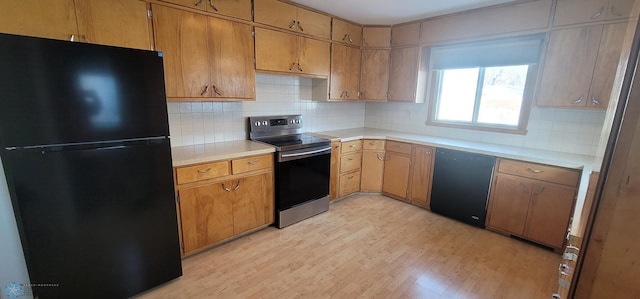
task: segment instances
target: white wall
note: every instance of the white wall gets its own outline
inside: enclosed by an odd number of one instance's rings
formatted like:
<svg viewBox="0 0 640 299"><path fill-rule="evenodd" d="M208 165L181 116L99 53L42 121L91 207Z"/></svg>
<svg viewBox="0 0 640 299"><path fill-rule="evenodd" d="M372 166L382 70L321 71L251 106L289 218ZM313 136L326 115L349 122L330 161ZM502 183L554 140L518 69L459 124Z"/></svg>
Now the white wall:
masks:
<svg viewBox="0 0 640 299"><path fill-rule="evenodd" d="M1 166L0 160L0 238L1 242L0 251L0 289L1 293L0 298L9 298L5 292L5 289L8 283L29 284L29 279L14 215L5 177L4 170ZM29 298L26 296L21 296L20 298Z"/></svg>
<svg viewBox="0 0 640 299"><path fill-rule="evenodd" d="M587 155L592 156L596 154L606 111L597 111L558 109L532 109L526 135L509 134L431 126L426 126L427 114L427 104L389 103L367 103L366 107L365 126L375 128L386 129L442 137L505 145Z"/></svg>
<svg viewBox="0 0 640 299"><path fill-rule="evenodd" d="M299 77L262 74L256 74L256 88L257 100L253 102L188 102L180 103L172 102L168 103L170 130L172 147L178 146L247 139L247 116L302 114L304 125L304 131L313 132L360 127L364 126L365 110L365 103L341 102L316 102L311 100L312 92L312 79Z"/></svg>

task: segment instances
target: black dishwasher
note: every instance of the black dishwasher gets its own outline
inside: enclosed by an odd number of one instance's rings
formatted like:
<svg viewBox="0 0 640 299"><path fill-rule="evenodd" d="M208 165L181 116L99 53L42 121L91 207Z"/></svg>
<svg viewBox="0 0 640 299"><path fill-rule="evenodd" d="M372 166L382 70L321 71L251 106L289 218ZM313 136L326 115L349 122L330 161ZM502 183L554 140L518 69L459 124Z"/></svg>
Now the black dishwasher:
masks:
<svg viewBox="0 0 640 299"><path fill-rule="evenodd" d="M433 212L455 219L474 226L484 228L486 215L487 205L493 170L496 158L491 156L447 149L438 148L436 152L433 177L430 206Z"/></svg>

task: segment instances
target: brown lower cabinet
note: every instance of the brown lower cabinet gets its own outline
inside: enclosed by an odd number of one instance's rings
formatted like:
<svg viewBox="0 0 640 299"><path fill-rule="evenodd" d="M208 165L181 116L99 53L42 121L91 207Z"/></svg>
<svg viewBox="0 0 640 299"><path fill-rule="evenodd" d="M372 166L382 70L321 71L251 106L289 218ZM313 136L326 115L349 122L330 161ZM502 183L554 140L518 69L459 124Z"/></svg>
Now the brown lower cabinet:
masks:
<svg viewBox="0 0 640 299"><path fill-rule="evenodd" d="M433 166L435 154L435 148L427 146L414 146L412 157L412 167L410 181L410 190L408 199L414 204L425 208L429 208L433 171Z"/></svg>
<svg viewBox="0 0 640 299"><path fill-rule="evenodd" d="M273 167L273 160L271 154L250 159L240 159L185 167L176 169L177 184L179 200L179 211L183 254L188 254L195 251L231 238L256 228L274 223ZM189 180L181 184L181 178L185 177L191 172L199 174L226 169L227 175L208 177L193 181ZM231 165L245 163L253 168L240 167L232 174Z"/></svg>
<svg viewBox="0 0 640 299"><path fill-rule="evenodd" d="M498 159L498 171L492 186L486 225L491 229L517 236L560 250L563 246L571 215L573 211L580 174L578 171L523 162Z"/></svg>
<svg viewBox="0 0 640 299"><path fill-rule="evenodd" d="M382 192L400 199L406 199L409 185L409 178L411 163L411 146L410 144L391 141L388 141L386 147Z"/></svg>

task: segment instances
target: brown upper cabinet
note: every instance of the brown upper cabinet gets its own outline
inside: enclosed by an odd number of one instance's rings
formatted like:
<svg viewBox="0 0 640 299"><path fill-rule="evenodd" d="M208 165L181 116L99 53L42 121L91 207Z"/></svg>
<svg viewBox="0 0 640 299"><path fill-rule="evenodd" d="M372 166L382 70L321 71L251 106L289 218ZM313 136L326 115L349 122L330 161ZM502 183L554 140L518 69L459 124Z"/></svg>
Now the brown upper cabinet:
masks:
<svg viewBox="0 0 640 299"><path fill-rule="evenodd" d="M269 25L299 33L306 34L327 39L331 38L331 17L302 8L290 4L275 0L256 0L254 3L254 22Z"/></svg>
<svg viewBox="0 0 640 299"><path fill-rule="evenodd" d="M368 27L364 26L363 29L363 47L374 48L389 48L391 45L391 27Z"/></svg>
<svg viewBox="0 0 640 299"><path fill-rule="evenodd" d="M238 18L246 20L251 20L251 0L159 0L161 1L174 4L209 12Z"/></svg>
<svg viewBox="0 0 640 299"><path fill-rule="evenodd" d="M331 63L330 89L329 98L331 100L358 100L359 96L359 85L361 53L360 49L353 47L337 44L332 44Z"/></svg>
<svg viewBox="0 0 640 299"><path fill-rule="evenodd" d="M418 44L420 41L420 33L421 23L411 23L397 26L393 26L391 30L391 46L393 47L411 45Z"/></svg>
<svg viewBox="0 0 640 299"><path fill-rule="evenodd" d="M606 109L611 93L626 30L627 22L605 25L598 25L556 30L551 32L538 96L537 105L541 107L570 108Z"/></svg>
<svg viewBox="0 0 640 299"><path fill-rule="evenodd" d="M332 35L332 40L335 41L357 46L362 45L362 26L357 24L333 18Z"/></svg>
<svg viewBox="0 0 640 299"><path fill-rule="evenodd" d="M330 66L330 43L296 35L255 27L255 34L256 62L256 70L307 75L328 78Z"/></svg>
<svg viewBox="0 0 640 299"><path fill-rule="evenodd" d="M168 100L255 100L255 72L253 66L254 49L251 25L210 17L197 13L170 8L158 5L153 5L155 37L157 50L164 51L165 81Z"/></svg>
<svg viewBox="0 0 640 299"><path fill-rule="evenodd" d="M558 26L581 23L629 18L635 0L558 0L553 25Z"/></svg>
<svg viewBox="0 0 640 299"><path fill-rule="evenodd" d="M42 6L43 2L32 0L22 1L0 1L0 32L14 34L57 39L142 49L152 49L151 32L148 16L147 4L137 0L115 0L111 1L95 0L63 0L47 2L46 9L35 9Z"/></svg>
<svg viewBox="0 0 640 299"><path fill-rule="evenodd" d="M421 65L420 58L420 48L416 46L412 47L391 49L390 59L389 86L388 101L401 102L423 102L425 97L419 95L420 87L424 82L421 82L419 74ZM422 78L422 81L427 81Z"/></svg>
<svg viewBox="0 0 640 299"><path fill-rule="evenodd" d="M364 48L361 52L360 87L360 99L370 101L386 101L388 94L389 75L390 65L390 49L372 49Z"/></svg>
<svg viewBox="0 0 640 299"><path fill-rule="evenodd" d="M549 24L553 2L552 0L537 0L491 8L475 10L468 12L439 17L427 20L422 22L421 43L434 43L459 39L471 38L532 30L538 30L546 28Z"/></svg>

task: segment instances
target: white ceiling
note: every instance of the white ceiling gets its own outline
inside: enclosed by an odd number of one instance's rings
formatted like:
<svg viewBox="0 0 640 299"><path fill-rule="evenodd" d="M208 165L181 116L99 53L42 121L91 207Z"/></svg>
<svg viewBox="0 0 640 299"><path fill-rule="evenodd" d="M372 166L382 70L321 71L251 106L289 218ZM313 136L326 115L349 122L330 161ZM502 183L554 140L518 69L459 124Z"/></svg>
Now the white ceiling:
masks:
<svg viewBox="0 0 640 299"><path fill-rule="evenodd" d="M517 1L515 0L290 0L292 1L348 20L365 25L390 25L436 16L504 3Z"/></svg>

